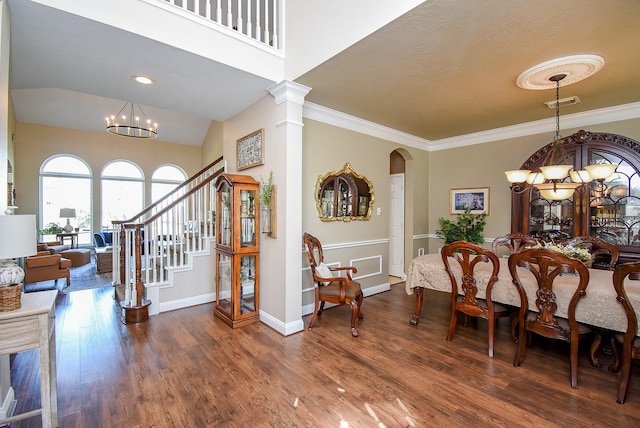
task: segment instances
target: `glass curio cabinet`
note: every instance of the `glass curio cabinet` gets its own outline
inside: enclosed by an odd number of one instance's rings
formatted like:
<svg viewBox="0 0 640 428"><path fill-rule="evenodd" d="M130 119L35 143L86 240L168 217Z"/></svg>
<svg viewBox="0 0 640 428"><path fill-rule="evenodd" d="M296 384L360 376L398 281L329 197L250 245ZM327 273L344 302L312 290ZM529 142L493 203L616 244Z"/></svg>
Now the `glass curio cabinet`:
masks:
<svg viewBox="0 0 640 428"><path fill-rule="evenodd" d="M546 240L565 239L571 237L588 235L600 238L617 246L620 251L620 263L640 260L640 143L627 137L614 134L579 131L565 139L564 148L569 161L577 169L584 169L584 165L603 163L618 164L617 168L612 176L603 181L595 181L578 188L570 198L560 201L551 201L543 198L535 187L525 184L523 188L516 189L512 188L512 232L524 233ZM526 160L521 169L535 170L541 165L551 145L547 145L539 150Z"/></svg>
<svg viewBox="0 0 640 428"><path fill-rule="evenodd" d="M216 204L216 284L216 300L215 315L234 329L259 320L259 214L259 204L258 199L259 183L250 176L229 174L223 174L217 179L216 186L217 197Z"/></svg>

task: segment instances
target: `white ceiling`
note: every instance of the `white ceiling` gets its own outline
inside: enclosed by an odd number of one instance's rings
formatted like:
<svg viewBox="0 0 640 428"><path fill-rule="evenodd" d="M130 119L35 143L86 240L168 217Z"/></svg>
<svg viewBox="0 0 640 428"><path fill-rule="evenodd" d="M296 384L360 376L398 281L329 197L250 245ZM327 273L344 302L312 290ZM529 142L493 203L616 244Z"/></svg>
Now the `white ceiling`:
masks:
<svg viewBox="0 0 640 428"><path fill-rule="evenodd" d="M581 103L562 108L562 115L640 102L640 0L535 0L485 1L469 0L429 0L296 80L313 88L306 100L432 141L552 117L554 112L542 104L555 98L555 91L528 91L515 86L518 74L537 64L557 57L585 53L599 54L607 60L603 69L592 77L561 89L561 97L579 96ZM211 120L225 121L262 97L273 82L127 32L25 0L8 0L12 19L11 88L17 120L104 132L104 116L117 112L127 100L140 103L148 117L159 123L159 139L186 144L201 145ZM153 76L157 83L147 88L130 80L133 73Z"/></svg>

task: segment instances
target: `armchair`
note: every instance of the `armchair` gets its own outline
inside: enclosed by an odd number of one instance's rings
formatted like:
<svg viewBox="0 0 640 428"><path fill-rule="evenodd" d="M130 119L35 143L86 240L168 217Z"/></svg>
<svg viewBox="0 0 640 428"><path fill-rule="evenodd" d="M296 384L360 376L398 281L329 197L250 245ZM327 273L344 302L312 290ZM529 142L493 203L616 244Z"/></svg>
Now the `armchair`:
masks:
<svg viewBox="0 0 640 428"><path fill-rule="evenodd" d="M70 285L70 274L71 260L62 257L60 254L51 254L47 251L42 251L33 256L25 258L25 283L33 283L43 281L52 280L56 281L61 278L65 278L67 287Z"/></svg>
<svg viewBox="0 0 640 428"><path fill-rule="evenodd" d="M313 326L317 318L321 316L326 302L338 305L347 304L351 306L351 331L353 337L358 337L359 334L356 327L356 319L362 319L364 316L361 310L363 299L363 295L360 283L352 279L351 273L356 273L356 267L330 267L324 264L324 258L321 244L319 240L308 233L304 233L303 240L314 282L315 299L313 316L309 324L309 331ZM333 277L334 273L343 273L345 276Z"/></svg>

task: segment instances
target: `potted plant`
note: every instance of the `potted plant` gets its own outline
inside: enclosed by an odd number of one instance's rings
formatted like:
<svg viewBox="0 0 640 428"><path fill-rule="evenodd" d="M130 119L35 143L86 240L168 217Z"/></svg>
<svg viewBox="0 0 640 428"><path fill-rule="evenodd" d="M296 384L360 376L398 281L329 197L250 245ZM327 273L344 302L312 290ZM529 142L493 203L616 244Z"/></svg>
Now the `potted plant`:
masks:
<svg viewBox="0 0 640 428"><path fill-rule="evenodd" d="M260 189L258 196L261 206L261 232L265 234L271 234L271 205L270 205L273 194L274 187L273 182L273 171L270 171L269 177L267 182L265 183L261 175L260 180L261 184Z"/></svg>
<svg viewBox="0 0 640 428"><path fill-rule="evenodd" d="M476 244L481 244L485 241L483 234L486 223L486 213L478 214L472 214L468 208L462 213L456 215L455 221L443 218L438 219L440 229L436 230L436 235L444 240L446 245L456 241L463 240Z"/></svg>
<svg viewBox="0 0 640 428"><path fill-rule="evenodd" d="M56 235L56 234L65 232L64 228L60 226L55 223L50 223L48 226L43 229L37 231L41 235Z"/></svg>

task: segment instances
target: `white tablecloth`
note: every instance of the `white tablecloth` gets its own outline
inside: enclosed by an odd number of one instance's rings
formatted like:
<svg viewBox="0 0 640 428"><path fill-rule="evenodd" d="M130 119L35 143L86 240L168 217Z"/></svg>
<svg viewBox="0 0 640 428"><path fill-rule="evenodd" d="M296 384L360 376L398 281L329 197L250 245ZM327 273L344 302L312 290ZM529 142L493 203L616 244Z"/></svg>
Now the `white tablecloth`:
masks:
<svg viewBox="0 0 640 428"><path fill-rule="evenodd" d="M579 302L576 309L576 318L579 322L611 330L623 332L627 330L627 318L622 306L617 302L612 280L613 271L589 269L590 277L585 296ZM451 284L443 263L440 254L428 254L416 258L411 262L406 283L406 292L411 295L416 286L439 291L451 292ZM493 300L510 306L520 306L520 298L516 287L513 283L508 267L508 260L501 257L498 279L493 288ZM558 309L556 314L561 317L567 317L567 306L577 284L577 275L564 275L555 280L554 289L557 297ZM523 268L519 268L521 280L526 290L530 310L537 310L535 303L537 284L531 273ZM640 314L640 281L627 280L625 286L630 301L636 312ZM476 269L476 277L479 295L484 296L490 272L489 263L482 263ZM451 264L460 271L456 263Z"/></svg>

